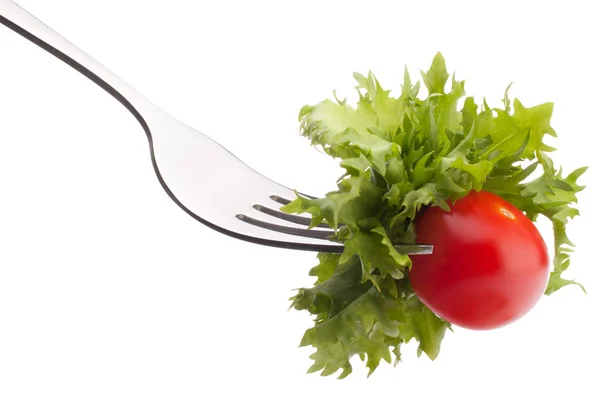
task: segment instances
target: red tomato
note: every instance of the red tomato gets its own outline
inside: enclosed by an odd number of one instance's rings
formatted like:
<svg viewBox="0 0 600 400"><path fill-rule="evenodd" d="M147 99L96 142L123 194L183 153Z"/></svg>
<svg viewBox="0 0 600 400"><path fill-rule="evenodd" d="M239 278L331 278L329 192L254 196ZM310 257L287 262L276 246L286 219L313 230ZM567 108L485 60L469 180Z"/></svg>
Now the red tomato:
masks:
<svg viewBox="0 0 600 400"><path fill-rule="evenodd" d="M449 213L437 207L431 207L425 210L416 223L417 238L420 243L434 244L433 255L412 256L413 265L409 273L409 278L416 294L432 311L450 323L466 328L480 330L497 328L509 324L526 314L537 302L543 294L549 278L549 263L546 245L533 223L518 209L503 199L490 192L472 192L452 205Z"/></svg>

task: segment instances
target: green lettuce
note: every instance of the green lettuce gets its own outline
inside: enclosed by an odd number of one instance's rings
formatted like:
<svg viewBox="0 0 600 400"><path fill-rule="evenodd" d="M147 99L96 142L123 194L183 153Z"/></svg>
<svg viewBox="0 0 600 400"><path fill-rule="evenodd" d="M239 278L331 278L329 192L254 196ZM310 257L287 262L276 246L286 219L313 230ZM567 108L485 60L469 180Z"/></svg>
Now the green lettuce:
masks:
<svg viewBox="0 0 600 400"><path fill-rule="evenodd" d="M415 243L414 219L421 208L430 206L448 208L447 201L455 201L473 190L485 190L499 195L519 208L533 221L540 215L551 220L554 230L554 268L545 294L550 294L574 282L561 276L569 265L569 255L574 246L566 234L567 221L578 215L576 194L584 188L576 182L587 168L580 168L565 176L556 170L548 153L555 150L543 143L545 135L557 136L550 124L554 104L546 103L527 108L517 99L511 102L506 90L502 108L490 108L485 99L479 107L473 97L465 97L465 83L448 74L444 58L438 52L427 72L422 72L422 80L429 94L424 98L419 97L421 82L413 83L406 69L400 96L394 97L382 87L373 74L353 74L357 83L358 103L350 106L347 100L327 100L301 109L299 117L301 133L330 156L339 160L346 173L337 183L337 189L318 199L299 197L281 209L289 213L308 213L312 215L312 227L324 222L336 231L336 237L345 244L343 254L318 254L318 264L309 273L317 279L313 287L300 289L291 299L293 308L306 311L315 316L314 325L305 332L300 345L316 348L310 358L315 362L308 371L329 375L341 370L340 379L352 373L351 358L357 354L372 374L382 361L396 365L401 359L401 345L416 339L419 354L424 353L432 360L438 356L444 335L451 326L423 305L413 292L405 275L411 264L411 257L398 251L392 243Z"/></svg>

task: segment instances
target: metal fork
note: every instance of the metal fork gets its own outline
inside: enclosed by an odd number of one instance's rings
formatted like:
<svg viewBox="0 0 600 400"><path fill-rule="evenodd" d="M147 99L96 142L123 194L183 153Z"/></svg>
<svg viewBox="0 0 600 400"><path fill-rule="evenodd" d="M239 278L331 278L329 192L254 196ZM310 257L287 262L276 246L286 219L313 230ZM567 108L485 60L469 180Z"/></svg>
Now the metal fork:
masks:
<svg viewBox="0 0 600 400"><path fill-rule="evenodd" d="M10 0L0 0L0 23L51 54L94 82L122 104L137 120L145 132L149 142L152 165L160 183L167 194L179 207L196 220L217 231L235 238L258 244L291 249L340 253L344 245L335 241L334 233L325 223L313 229L307 229L311 219L301 215L289 215L278 210L297 196L293 191L267 178L250 168L213 140L172 117L154 105L103 66ZM397 249L401 252L411 254L430 254L433 246L398 244Z"/></svg>

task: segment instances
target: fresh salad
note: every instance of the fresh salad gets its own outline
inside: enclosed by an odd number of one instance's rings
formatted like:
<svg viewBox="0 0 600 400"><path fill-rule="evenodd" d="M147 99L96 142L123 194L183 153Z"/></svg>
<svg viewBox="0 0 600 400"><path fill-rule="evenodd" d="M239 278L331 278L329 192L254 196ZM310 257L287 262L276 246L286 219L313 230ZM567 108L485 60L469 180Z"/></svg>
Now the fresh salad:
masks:
<svg viewBox="0 0 600 400"><path fill-rule="evenodd" d="M351 359L357 354L372 374L382 361L396 365L401 359L401 345L416 339L420 356L423 352L432 360L438 356L445 333L454 325L471 329L491 329L504 326L524 316L543 297L571 284L582 286L564 277L574 245L567 236L566 223L577 215L577 195L583 188L577 181L587 168L583 167L566 174L555 167L549 155L554 149L543 143L546 135L557 136L550 123L554 105L550 102L526 108L518 99L510 100L506 89L501 108L491 108L484 99L480 106L473 97L465 97L465 83L448 74L443 55L436 54L428 71L421 74L428 95L420 98L421 82L414 83L406 70L398 98L383 88L373 74L354 74L359 98L356 106L337 98L301 108L299 118L302 135L340 163L346 173L337 181L337 189L316 200L300 196L281 209L289 213L311 213L313 228L324 222L335 230L336 239L344 244L343 254L318 253L318 264L308 272L317 279L313 287L299 289L291 299L293 308L313 314L314 322L301 339L301 345L314 347L310 372L347 377L352 371ZM550 253L533 222L541 216L552 221L554 240ZM409 255L400 253L394 245L401 243L434 244L432 255Z"/></svg>

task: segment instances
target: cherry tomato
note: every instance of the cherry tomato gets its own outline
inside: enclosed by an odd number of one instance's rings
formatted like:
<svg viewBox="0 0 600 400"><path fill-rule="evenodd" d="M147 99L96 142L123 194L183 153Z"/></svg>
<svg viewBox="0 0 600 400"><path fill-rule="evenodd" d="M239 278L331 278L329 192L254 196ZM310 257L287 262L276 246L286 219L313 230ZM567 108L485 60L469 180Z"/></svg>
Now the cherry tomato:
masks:
<svg viewBox="0 0 600 400"><path fill-rule="evenodd" d="M417 241L434 245L433 255L412 256L413 265L409 273L409 279L417 296L435 313L450 323L466 328L480 330L497 328L515 321L527 313L542 296L549 279L549 264L547 248L536 226L517 208L498 196L488 192L477 192L473 191L450 207L449 213L438 207L427 208L416 222Z"/></svg>

